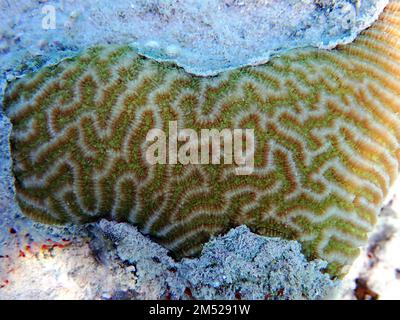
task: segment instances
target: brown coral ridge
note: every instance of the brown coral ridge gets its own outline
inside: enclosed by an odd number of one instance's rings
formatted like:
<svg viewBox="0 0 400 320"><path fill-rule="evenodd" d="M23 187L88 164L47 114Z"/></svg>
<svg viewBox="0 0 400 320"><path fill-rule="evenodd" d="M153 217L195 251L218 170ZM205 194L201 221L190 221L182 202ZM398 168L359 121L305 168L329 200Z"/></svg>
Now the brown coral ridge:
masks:
<svg viewBox="0 0 400 320"><path fill-rule="evenodd" d="M329 51L310 49L294 50L262 66L242 68L210 78L196 77L171 64L159 63L141 57L128 47L95 47L77 57L43 69L11 84L4 98L5 112L14 125L11 142L18 203L25 214L42 222L60 224L68 222L83 223L105 218L131 222L179 256L195 255L211 236L224 232L236 225L246 224L259 234L300 240L307 257L327 259L331 274L340 276L357 255L375 221L384 199L398 174L400 155L400 99L400 1L392 0L376 24L360 35L354 43ZM177 121L179 128L203 129L250 128L255 130L256 146L254 174L247 176L235 175L233 165L149 165L144 158L146 133L154 127L168 131L169 121Z"/></svg>

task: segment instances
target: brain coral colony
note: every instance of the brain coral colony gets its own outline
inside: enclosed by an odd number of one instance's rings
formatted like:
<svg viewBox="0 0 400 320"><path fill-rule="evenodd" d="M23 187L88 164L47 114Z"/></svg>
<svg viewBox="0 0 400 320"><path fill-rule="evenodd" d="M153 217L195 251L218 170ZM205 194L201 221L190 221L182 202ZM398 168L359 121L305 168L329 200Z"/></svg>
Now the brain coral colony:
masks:
<svg viewBox="0 0 400 320"><path fill-rule="evenodd" d="M163 64L141 57L128 47L95 47L78 56L14 82L7 88L3 107L14 125L11 140L18 203L25 215L49 224L84 223L104 218L130 222L180 257L196 254L211 236L225 232L234 226L245 224L258 234L299 240L308 258L322 258L328 261L330 274L340 276L357 255L375 221L384 199L397 176L400 157L400 98L400 1L392 0L376 24L360 35L354 43L329 51L310 49L293 50L261 66L244 68L227 72L211 78L196 77L171 64ZM232 165L149 165L144 158L145 135L152 127L167 130L169 121L177 121L179 128L203 129L254 128L256 142L254 172L250 175L235 175Z"/></svg>

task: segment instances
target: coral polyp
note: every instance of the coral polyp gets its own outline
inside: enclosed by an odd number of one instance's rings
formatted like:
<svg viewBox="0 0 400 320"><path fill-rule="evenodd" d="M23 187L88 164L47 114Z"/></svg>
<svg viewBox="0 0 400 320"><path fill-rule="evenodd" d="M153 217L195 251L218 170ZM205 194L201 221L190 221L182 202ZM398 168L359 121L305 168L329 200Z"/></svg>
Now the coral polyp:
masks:
<svg viewBox="0 0 400 320"><path fill-rule="evenodd" d="M299 240L308 257L326 259L329 263L329 272L334 275L342 274L344 266L352 262L365 242L385 198L398 174L400 155L399 141L400 137L400 1L391 2L376 23L360 35L355 42L330 51L311 49L293 50L261 66L243 68L207 78L193 76L172 64L160 63L144 58L127 46L95 47L76 57L43 69L11 84L5 95L4 108L13 125L11 141L17 200L22 211L28 216L43 222L54 224L91 222L104 218L130 222L168 248L177 256L195 255L211 236L222 233L237 225L245 224L258 234ZM234 165L160 165L150 165L145 161L146 135L153 127L167 131L170 121L177 121L179 128L204 129L255 129L255 167L252 175L235 175Z"/></svg>

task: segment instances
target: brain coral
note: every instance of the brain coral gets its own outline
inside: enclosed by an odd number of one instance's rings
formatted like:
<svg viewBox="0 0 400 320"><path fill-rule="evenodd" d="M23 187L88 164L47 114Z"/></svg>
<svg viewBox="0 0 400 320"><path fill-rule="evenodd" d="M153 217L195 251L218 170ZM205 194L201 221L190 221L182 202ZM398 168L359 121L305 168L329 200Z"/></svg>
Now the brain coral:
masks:
<svg viewBox="0 0 400 320"><path fill-rule="evenodd" d="M400 134L400 0L391 1L379 21L360 35L354 43L329 51L310 49L294 50L262 66L242 68L210 78L196 77L171 64L163 64L141 57L128 47L96 47L75 58L67 60L12 83L7 90L4 101L5 112L14 124L11 140L18 203L25 214L42 222L58 224L69 222L82 223L105 218L131 222L179 256L196 254L211 236L225 231L236 225L245 224L259 234L300 240L306 254L311 258L319 257L329 261L329 272L334 275L341 275L344 267L353 261L373 225L384 198L398 173L400 156L399 142ZM177 121L180 128L191 128L198 131L204 128L255 128L256 145L254 174L246 176L235 175L232 165L149 165L144 158L145 137L150 128L162 128L168 132L168 121Z"/></svg>

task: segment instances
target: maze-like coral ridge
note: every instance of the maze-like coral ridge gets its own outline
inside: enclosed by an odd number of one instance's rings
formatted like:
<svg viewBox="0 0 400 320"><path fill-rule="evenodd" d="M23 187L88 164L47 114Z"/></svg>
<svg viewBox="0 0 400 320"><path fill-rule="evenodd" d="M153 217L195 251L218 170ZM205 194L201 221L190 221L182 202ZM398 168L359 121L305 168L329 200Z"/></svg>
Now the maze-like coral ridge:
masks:
<svg viewBox="0 0 400 320"><path fill-rule="evenodd" d="M4 100L5 111L13 123L12 146L18 203L25 214L46 223L86 222L106 218L131 222L179 256L196 254L209 236L224 232L235 225L246 224L259 234L296 239L302 242L305 253L311 258L319 257L329 261L331 274L337 275L358 255L358 247L364 243L399 169L400 107L400 1L391 2L375 25L360 35L355 43L329 51L309 49L296 50L274 59L266 65L227 72L212 78L195 77L172 65L159 63L143 58L127 47L96 47L73 59L67 60L15 82L9 87ZM177 120L179 128L192 128L199 132L204 128L254 128L256 145L254 174L247 176L236 176L232 165L148 165L144 158L146 133L152 128L161 128L168 132L168 122Z"/></svg>

